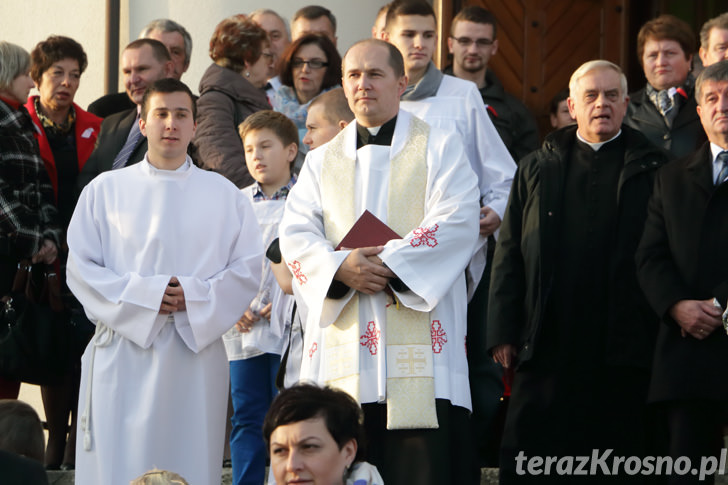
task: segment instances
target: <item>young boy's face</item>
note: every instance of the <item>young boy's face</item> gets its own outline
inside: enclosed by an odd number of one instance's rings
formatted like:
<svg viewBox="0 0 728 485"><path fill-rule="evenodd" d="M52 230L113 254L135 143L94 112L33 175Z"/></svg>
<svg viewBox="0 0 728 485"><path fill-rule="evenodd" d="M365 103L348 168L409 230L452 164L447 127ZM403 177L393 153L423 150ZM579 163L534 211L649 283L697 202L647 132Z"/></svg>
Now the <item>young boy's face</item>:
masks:
<svg viewBox="0 0 728 485"><path fill-rule="evenodd" d="M263 190L271 194L288 183L291 177L290 164L295 158L298 149L294 142L285 147L280 139L272 130L265 128L248 132L243 141L246 163L248 169L252 177L262 186Z"/></svg>
<svg viewBox="0 0 728 485"><path fill-rule="evenodd" d="M323 103L319 103L309 108L307 115L306 124L307 131L302 141L304 144L308 145L310 149L314 149L326 143L336 136L340 132L341 128L338 123L333 123L325 116Z"/></svg>

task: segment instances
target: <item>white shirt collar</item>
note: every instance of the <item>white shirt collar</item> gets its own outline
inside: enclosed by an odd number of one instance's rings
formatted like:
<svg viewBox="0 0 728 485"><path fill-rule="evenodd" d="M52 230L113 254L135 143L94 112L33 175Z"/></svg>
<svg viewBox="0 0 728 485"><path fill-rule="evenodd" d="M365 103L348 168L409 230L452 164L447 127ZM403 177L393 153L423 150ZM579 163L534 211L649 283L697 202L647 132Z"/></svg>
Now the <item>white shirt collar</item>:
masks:
<svg viewBox="0 0 728 485"><path fill-rule="evenodd" d="M577 138L584 143L591 147L595 152L599 150L603 145L610 142L619 137L621 133L621 128L616 135L608 140L601 142L594 143L586 141L580 134L577 128Z"/></svg>

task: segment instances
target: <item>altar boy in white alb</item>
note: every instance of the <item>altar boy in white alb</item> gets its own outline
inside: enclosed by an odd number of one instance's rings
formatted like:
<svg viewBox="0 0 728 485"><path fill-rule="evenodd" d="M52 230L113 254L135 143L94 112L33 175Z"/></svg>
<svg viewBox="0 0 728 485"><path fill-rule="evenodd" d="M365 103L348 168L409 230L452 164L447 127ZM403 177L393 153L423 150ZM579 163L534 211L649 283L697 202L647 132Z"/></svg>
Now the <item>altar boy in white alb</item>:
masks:
<svg viewBox="0 0 728 485"><path fill-rule="evenodd" d="M387 484L470 483L458 474L467 468L462 428L466 429L470 398L465 350L466 316L466 292L464 270L478 240L479 190L457 134L442 132L399 108L399 97L407 84L401 55L396 48L380 40L368 39L349 48L343 64L343 88L356 119L331 141L309 153L296 186L290 192L280 230L282 253L294 275L294 282L308 307L301 378L344 388L364 405L365 423L370 450L366 459L377 466ZM335 250L337 245L366 209L403 237L377 247Z"/></svg>
<svg viewBox="0 0 728 485"><path fill-rule="evenodd" d="M227 399L228 365L221 337L238 320L258 291L262 252L256 219L249 202L235 186L218 174L197 169L185 152L196 128L194 103L188 87L178 81L166 78L149 87L142 104L140 128L148 140L149 151L142 163L100 175L83 190L68 230L68 284L96 327L96 334L84 353L80 397L76 476L77 485L121 485L155 467L176 471L190 483L211 484L220 482Z"/></svg>

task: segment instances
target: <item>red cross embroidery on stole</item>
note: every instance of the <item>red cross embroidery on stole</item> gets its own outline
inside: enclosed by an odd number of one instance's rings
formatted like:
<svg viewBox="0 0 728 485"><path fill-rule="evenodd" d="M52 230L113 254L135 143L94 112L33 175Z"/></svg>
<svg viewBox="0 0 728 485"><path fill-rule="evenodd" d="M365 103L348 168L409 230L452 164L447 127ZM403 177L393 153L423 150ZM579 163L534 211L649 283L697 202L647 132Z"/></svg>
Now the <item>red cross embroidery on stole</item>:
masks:
<svg viewBox="0 0 728 485"><path fill-rule="evenodd" d="M447 336L439 320L433 320L431 328L431 333L432 347L433 353L438 354L442 352L444 343L448 342L447 341Z"/></svg>
<svg viewBox="0 0 728 485"><path fill-rule="evenodd" d="M318 347L316 342L314 342L310 348L309 352L309 357L312 358Z"/></svg>
<svg viewBox="0 0 728 485"><path fill-rule="evenodd" d="M414 236L410 242L412 247L417 247L423 244L425 244L430 247L434 247L438 245L438 241L435 237L435 234L438 229L438 223L429 228L425 227L416 228L413 232L415 237Z"/></svg>
<svg viewBox="0 0 728 485"><path fill-rule="evenodd" d="M361 346L367 347L369 350L371 355L376 355L378 351L378 345L381 333L379 329L378 330L374 321L369 321L366 332L360 336L360 342Z"/></svg>
<svg viewBox="0 0 728 485"><path fill-rule="evenodd" d="M301 286L307 282L307 278L301 270L301 263L295 259L292 263L288 263L288 265L297 280Z"/></svg>

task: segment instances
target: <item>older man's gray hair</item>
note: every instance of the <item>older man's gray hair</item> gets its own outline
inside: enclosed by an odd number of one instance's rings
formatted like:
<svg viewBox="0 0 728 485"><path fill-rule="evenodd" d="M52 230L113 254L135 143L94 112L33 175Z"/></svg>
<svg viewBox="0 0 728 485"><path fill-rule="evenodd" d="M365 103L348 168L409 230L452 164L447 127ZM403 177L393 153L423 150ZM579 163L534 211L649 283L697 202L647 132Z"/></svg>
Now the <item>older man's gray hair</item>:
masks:
<svg viewBox="0 0 728 485"><path fill-rule="evenodd" d="M145 26L138 38L146 38L155 30L165 33L179 32L182 37L184 42L185 56L185 66L189 65L191 58L192 46L193 46L191 36L187 30L180 24L172 20L163 18L154 20Z"/></svg>
<svg viewBox="0 0 728 485"><path fill-rule="evenodd" d="M623 100L627 97L628 91L627 80L621 68L617 65L609 61L600 59L589 61L581 65L572 75L569 82L570 97L575 98L579 80L589 72L594 70L611 69L618 73L620 80L620 87L622 99Z"/></svg>
<svg viewBox="0 0 728 485"><path fill-rule="evenodd" d="M712 81L717 82L724 81L728 81L728 60L724 60L707 67L702 71L696 80L696 84L695 94L697 103L701 104L703 84L707 81Z"/></svg>

